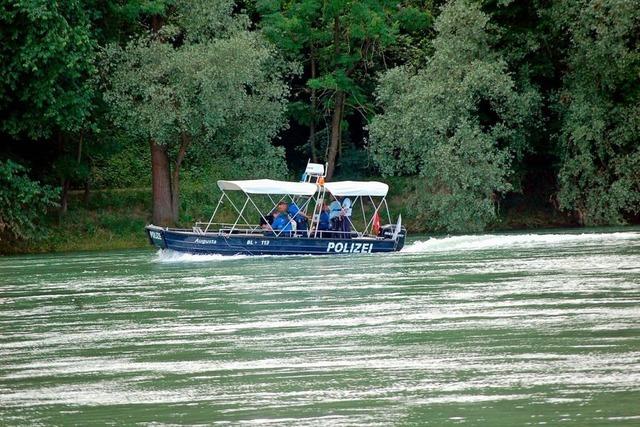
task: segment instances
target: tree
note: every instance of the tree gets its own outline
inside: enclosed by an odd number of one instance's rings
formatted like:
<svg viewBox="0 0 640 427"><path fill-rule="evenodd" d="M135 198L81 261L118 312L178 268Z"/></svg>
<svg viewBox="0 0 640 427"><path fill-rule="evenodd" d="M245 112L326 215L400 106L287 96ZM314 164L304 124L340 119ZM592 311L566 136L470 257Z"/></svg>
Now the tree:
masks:
<svg viewBox="0 0 640 427"><path fill-rule="evenodd" d="M212 3L204 1L194 2L176 2L172 14L166 17L166 25L128 43L124 49L111 44L105 53L105 99L110 106L113 119L132 139L149 145L151 151L153 202L153 222L159 225L170 225L178 221L181 168L191 146L198 145L215 146L215 151L234 155L239 163L248 157L256 157L282 167L282 151L269 144L283 127L288 89L282 78L291 69L279 59L274 50L257 32L249 32L247 16L233 14L234 1L229 0Z"/></svg>
<svg viewBox="0 0 640 427"><path fill-rule="evenodd" d="M409 33L419 33L430 27L431 21L429 12L411 2L401 7L397 1L385 0L297 0L293 1L263 0L258 2L258 9L262 17L261 24L267 36L293 59L304 64L306 69L302 85L290 107L290 112L298 122L309 127L309 140L312 158L317 162L321 157L328 163L327 178L332 178L342 143L346 117L357 112L366 120L371 116L373 109L371 99L376 71L386 68L386 63L393 63L394 56L402 56L400 46L408 46ZM318 124L328 120L328 141L325 155L319 154L318 133Z"/></svg>
<svg viewBox="0 0 640 427"><path fill-rule="evenodd" d="M40 2L22 1L4 2L0 12L0 107L4 117L0 125L0 130L15 140L51 140L57 148L58 154L54 169L63 186L61 205L62 210L66 210L66 197L71 177L86 176L87 171L81 161L83 138L94 127L91 118L95 105L95 90L92 78L96 71L95 62L97 43L92 31L90 11L82 2L75 0L64 0L57 2Z"/></svg>
<svg viewBox="0 0 640 427"><path fill-rule="evenodd" d="M33 181L26 176L26 168L10 160L0 162L0 235L9 235L16 239L39 238L44 236L43 229L37 230L36 225L39 216L44 215L48 208L55 206L59 191L49 186Z"/></svg>
<svg viewBox="0 0 640 427"><path fill-rule="evenodd" d="M81 2L76 0L66 0L58 2L29 2L25 1L5 2L0 11L0 56L2 63L0 78L0 109L6 113L1 125L3 131L12 136L25 135L33 139L48 137L58 132L77 133L85 127L92 108L93 89L89 79L95 69L94 61L96 44L90 33L90 19Z"/></svg>
<svg viewBox="0 0 640 427"><path fill-rule="evenodd" d="M375 116L370 126L371 148L375 160L384 174L420 174L423 187L416 190L414 202L415 215L432 229L451 231L474 231L482 229L495 218L495 199L512 187L509 181L511 161L520 159L526 149L526 126L537 104L536 92L519 92L507 70L507 64L492 47L489 18L476 4L461 0L455 0L446 4L436 22L437 36L433 42L433 56L429 58L425 67L417 72L408 67L400 67L389 71L381 77L377 92L377 100L384 113Z"/></svg>
<svg viewBox="0 0 640 427"><path fill-rule="evenodd" d="M640 47L638 36L640 32L640 3L635 1L615 0L594 1L574 0L556 5L553 15L561 30L570 36L570 46L567 53L568 71L564 78L564 85L557 98L557 105L561 119L561 129L558 140L561 163L559 175L560 190L558 196L562 208L577 212L580 222L589 225L623 223L626 216L640 213Z"/></svg>

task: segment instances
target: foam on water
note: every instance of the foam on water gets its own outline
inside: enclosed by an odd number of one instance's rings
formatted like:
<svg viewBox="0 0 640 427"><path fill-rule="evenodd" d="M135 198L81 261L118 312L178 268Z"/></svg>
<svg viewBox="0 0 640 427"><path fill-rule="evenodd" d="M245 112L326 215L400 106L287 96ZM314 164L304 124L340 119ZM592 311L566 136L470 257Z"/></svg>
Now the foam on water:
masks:
<svg viewBox="0 0 640 427"><path fill-rule="evenodd" d="M165 263L174 263L197 262L225 261L243 259L248 257L248 255L236 255L206 254L195 254L185 253L169 250L158 250L154 262Z"/></svg>
<svg viewBox="0 0 640 427"><path fill-rule="evenodd" d="M624 241L640 240L640 232L617 232L612 233L552 234L524 234L502 235L490 234L453 236L441 238L432 238L416 241L404 248L401 252L410 253L468 251L513 248L529 248L550 246L567 245L571 246L587 244L614 244Z"/></svg>
<svg viewBox="0 0 640 427"><path fill-rule="evenodd" d="M210 254L192 254L165 249L156 251L156 258L152 261L159 263L180 263L222 261L227 261L247 259L268 258L275 258L280 259L285 258L301 258L315 257L317 256L308 254L288 255L254 255L240 254L232 255ZM340 255L342 256L346 256L350 254ZM369 255L368 253L363 256Z"/></svg>
<svg viewBox="0 0 640 427"><path fill-rule="evenodd" d="M640 232L614 232L612 233L588 233L574 234L570 233L556 234L495 234L467 235L429 238L425 240L417 240L406 246L401 252L405 253L448 252L465 251L494 250L510 248L523 249L550 246L572 246L590 244L608 245L637 240L640 244ZM158 250L154 261L161 263L178 263L224 261L261 257L270 257L274 255L251 256L247 255L193 254L183 253L169 250ZM307 255L297 255L303 257Z"/></svg>

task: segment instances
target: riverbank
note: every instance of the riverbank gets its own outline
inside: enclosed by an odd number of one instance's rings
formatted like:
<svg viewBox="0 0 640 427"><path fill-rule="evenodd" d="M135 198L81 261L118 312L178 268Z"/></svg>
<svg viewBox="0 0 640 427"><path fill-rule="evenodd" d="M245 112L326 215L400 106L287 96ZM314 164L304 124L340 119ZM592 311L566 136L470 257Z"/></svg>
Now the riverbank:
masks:
<svg viewBox="0 0 640 427"><path fill-rule="evenodd" d="M93 192L87 202L81 193L70 193L68 211L64 214L53 213L42 219L41 224L46 231L44 237L38 240L22 241L14 241L0 240L0 254L11 254L123 249L144 247L148 243L142 230L150 220L151 202L150 191L136 189L132 190L106 190Z"/></svg>
<svg viewBox="0 0 640 427"><path fill-rule="evenodd" d="M14 241L0 240L0 254L5 255L13 254L142 248L147 246L148 242L143 230L144 226L151 222L151 194L149 189L118 189L93 191L87 201L82 192L74 192L70 193L68 211L63 215L54 212L42 220L42 224L47 231L43 239L33 241ZM500 231L543 228L576 227L572 218L555 211L551 205L543 199L514 195L505 199L501 204L499 220L487 231ZM406 206L407 179L390 179L390 193L389 204L393 218L402 213L404 223L411 234L434 232L425 228ZM187 224L195 220L208 217L212 205L217 199L217 194L198 187L183 189L183 222Z"/></svg>

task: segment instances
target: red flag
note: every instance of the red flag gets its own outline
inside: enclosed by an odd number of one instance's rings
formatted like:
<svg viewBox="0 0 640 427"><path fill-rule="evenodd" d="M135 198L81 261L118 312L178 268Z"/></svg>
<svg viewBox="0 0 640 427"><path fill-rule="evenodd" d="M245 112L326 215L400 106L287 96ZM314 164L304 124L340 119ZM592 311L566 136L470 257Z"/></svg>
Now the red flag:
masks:
<svg viewBox="0 0 640 427"><path fill-rule="evenodd" d="M377 210L374 214L373 218L372 229L373 234L377 236L379 234L381 226L380 221L380 216Z"/></svg>

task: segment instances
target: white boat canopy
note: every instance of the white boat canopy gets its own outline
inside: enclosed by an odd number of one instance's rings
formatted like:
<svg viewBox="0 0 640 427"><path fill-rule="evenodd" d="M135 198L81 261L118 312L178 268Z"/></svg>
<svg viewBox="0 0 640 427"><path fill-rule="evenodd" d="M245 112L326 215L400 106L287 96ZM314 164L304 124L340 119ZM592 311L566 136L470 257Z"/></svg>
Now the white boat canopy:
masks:
<svg viewBox="0 0 640 427"><path fill-rule="evenodd" d="M257 180L239 180L231 181L221 180L217 181L218 187L224 191L242 191L248 194L269 194L311 196L315 194L317 188L315 184L307 182L290 182L267 179L259 179Z"/></svg>
<svg viewBox="0 0 640 427"><path fill-rule="evenodd" d="M345 196L377 196L386 197L388 190L388 185L384 183L375 181L339 181L335 182L329 182L324 184L325 189L336 197Z"/></svg>

